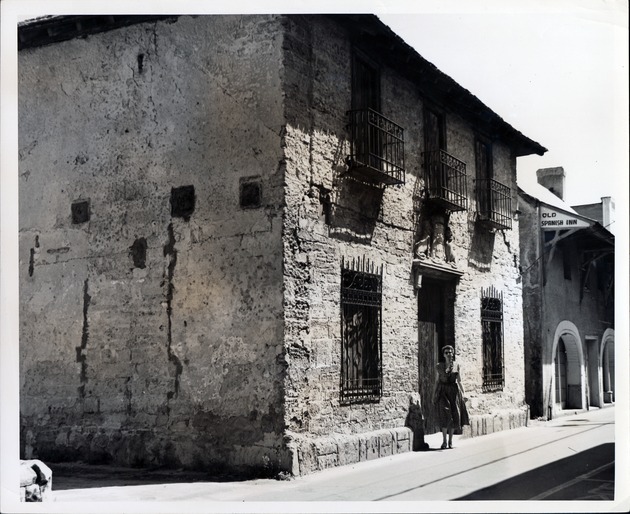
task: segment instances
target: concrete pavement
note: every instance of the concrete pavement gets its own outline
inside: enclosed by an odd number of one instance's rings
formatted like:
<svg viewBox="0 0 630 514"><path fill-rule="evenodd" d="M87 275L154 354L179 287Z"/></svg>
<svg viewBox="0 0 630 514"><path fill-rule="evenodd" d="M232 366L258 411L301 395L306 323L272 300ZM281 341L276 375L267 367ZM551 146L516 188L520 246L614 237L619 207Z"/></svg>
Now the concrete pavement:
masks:
<svg viewBox="0 0 630 514"><path fill-rule="evenodd" d="M55 509L76 502L89 502L92 511L98 511L98 502L161 502L152 505L151 512L162 512L163 502L195 501L207 506L212 502L240 502L239 512L243 507L272 506L263 502L407 502L467 499L502 499L518 500L537 499L562 499L563 494L573 490L590 500L612 499L614 431L614 406L560 418L549 422L535 422L530 426L470 439L455 438L455 449L439 450L442 435L436 434L424 438L433 450L422 452L414 452L327 470L288 481L258 480L239 482L197 482L97 487L75 480L74 489L53 490ZM569 464L556 469L549 467L544 475L541 470L559 461ZM569 473L557 483L557 469L563 469ZM397 503L397 510L406 510L408 503ZM236 504L218 504L220 510ZM576 455L584 456L578 463ZM301 511L312 510L303 506ZM109 509L115 504L107 503Z"/></svg>

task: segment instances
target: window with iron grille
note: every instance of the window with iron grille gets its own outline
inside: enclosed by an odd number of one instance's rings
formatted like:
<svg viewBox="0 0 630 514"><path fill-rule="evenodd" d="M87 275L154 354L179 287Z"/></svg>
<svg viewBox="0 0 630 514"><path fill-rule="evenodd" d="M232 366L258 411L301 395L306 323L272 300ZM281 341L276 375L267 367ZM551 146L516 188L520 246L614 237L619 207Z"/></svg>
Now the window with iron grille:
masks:
<svg viewBox="0 0 630 514"><path fill-rule="evenodd" d="M382 265L379 269L364 259L350 262L342 262L341 279L341 328L342 348L340 394L343 403L379 401L382 391L382 348L381 339L382 325L381 306L382 284Z"/></svg>
<svg viewBox="0 0 630 514"><path fill-rule="evenodd" d="M483 354L483 390L487 392L502 390L504 385L503 338L503 308L502 293L499 292L492 286L486 289L482 288L481 297L482 348Z"/></svg>
<svg viewBox="0 0 630 514"><path fill-rule="evenodd" d="M494 173L493 164L492 145L477 138L475 145L475 156L477 176L475 185L477 200L477 219L493 228L501 230L512 228L511 188L500 182L493 177Z"/></svg>
<svg viewBox="0 0 630 514"><path fill-rule="evenodd" d="M446 152L446 138L445 119L443 114L429 107L425 107L424 116L425 150L422 155L424 170L425 185L428 199L433 203L438 204L451 211L467 210L466 164Z"/></svg>
<svg viewBox="0 0 630 514"><path fill-rule="evenodd" d="M378 65L363 53L355 48L352 64L352 87L351 110L347 112L350 141L350 153L347 157L348 173L352 176L363 181L388 185L405 183L404 152L404 129L381 114L380 70Z"/></svg>

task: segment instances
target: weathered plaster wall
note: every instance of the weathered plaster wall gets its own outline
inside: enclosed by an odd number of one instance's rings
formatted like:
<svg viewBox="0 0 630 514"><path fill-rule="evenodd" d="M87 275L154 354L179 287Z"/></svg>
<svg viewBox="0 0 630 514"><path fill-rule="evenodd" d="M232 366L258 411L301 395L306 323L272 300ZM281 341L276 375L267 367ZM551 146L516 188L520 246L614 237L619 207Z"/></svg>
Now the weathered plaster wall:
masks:
<svg viewBox="0 0 630 514"><path fill-rule="evenodd" d="M141 465L286 467L287 457L282 450L283 416L282 233L283 177L281 139L283 115L279 68L282 34L276 16L186 16L171 22L146 23L21 52L19 58L21 401L23 454L48 459L83 459ZM171 188L194 186L194 210L179 217L171 215ZM242 209L239 205L240 182L254 176L263 191L259 208ZM71 203L89 200L90 221L72 224Z"/></svg>
<svg viewBox="0 0 630 514"><path fill-rule="evenodd" d="M410 413L410 400L418 402L420 381L428 381L418 375L418 308L412 273L413 249L418 222L415 206L422 188L421 169L423 97L417 87L381 62L382 114L405 128L406 184L381 190L343 177L348 141L346 112L351 104L351 42L345 30L327 18L291 16L286 22L285 63L287 130L284 140L286 149L286 193L287 211L284 230L286 344L288 362L286 420L298 447L304 469L350 462L348 455L351 437L355 433L355 453L367 455L361 448L370 447L369 435L404 426ZM493 418L502 415L498 428L525 424L522 314L521 289L517 283L519 243L517 222L512 231L491 233L475 224L475 205L472 200L468 212L452 214L450 224L454 232L456 265L466 271L457 288L455 306L455 340L465 372L464 384L471 398L472 414ZM340 326L340 272L342 259L364 257L384 267L382 340L384 392L380 403L340 405L339 395L341 339ZM481 288L493 285L504 292L506 388L501 393L482 393L480 300ZM457 116L447 111L448 148L452 154L468 163L469 197L474 196L474 131ZM494 150L496 177L514 188L515 161L507 148L499 144ZM492 418L474 426L474 435L494 430ZM397 436L386 435L387 441L398 441Z"/></svg>

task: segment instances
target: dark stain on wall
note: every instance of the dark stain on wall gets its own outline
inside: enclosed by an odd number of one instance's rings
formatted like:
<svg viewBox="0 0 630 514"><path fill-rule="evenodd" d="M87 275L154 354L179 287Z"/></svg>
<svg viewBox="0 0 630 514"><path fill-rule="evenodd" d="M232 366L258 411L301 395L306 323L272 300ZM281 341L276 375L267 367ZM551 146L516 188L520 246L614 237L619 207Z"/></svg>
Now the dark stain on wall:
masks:
<svg viewBox="0 0 630 514"><path fill-rule="evenodd" d="M126 415L131 416L133 412L132 405L132 392L130 387L131 377L127 377L125 383L125 388L124 395L126 402Z"/></svg>
<svg viewBox="0 0 630 514"><path fill-rule="evenodd" d="M146 260L147 242L145 238L137 238L134 242L130 249L130 255L136 268L140 268L144 269L146 265Z"/></svg>
<svg viewBox="0 0 630 514"><path fill-rule="evenodd" d="M77 356L76 361L81 363L81 367L80 378L81 384L78 389L80 395L83 399L85 396L85 386L87 382L87 368L88 368L86 355L85 351L87 347L89 336L89 332L88 313L91 297L88 293L88 279L84 280L83 295L83 325L82 330L81 345L76 348Z"/></svg>
<svg viewBox="0 0 630 514"><path fill-rule="evenodd" d="M168 227L168 241L164 246L164 256L169 258L166 280L167 290L166 296L167 306L168 328L167 336L168 340L167 353L169 362L175 366L175 376L174 391L168 391L167 396L168 401L179 394L179 381L183 368L180 360L172 351L172 303L174 291L173 277L177 261L177 251L175 248L175 239L173 225L171 222Z"/></svg>
<svg viewBox="0 0 630 514"><path fill-rule="evenodd" d="M36 249L32 248L30 250L29 267L28 271L29 275L29 277L33 277L34 267L34 260L35 250Z"/></svg>
<svg viewBox="0 0 630 514"><path fill-rule="evenodd" d="M36 249L38 249L40 245L39 244L39 236L37 235L36 234L35 239L34 247L30 249L29 268L29 277L32 277L34 273L34 264Z"/></svg>

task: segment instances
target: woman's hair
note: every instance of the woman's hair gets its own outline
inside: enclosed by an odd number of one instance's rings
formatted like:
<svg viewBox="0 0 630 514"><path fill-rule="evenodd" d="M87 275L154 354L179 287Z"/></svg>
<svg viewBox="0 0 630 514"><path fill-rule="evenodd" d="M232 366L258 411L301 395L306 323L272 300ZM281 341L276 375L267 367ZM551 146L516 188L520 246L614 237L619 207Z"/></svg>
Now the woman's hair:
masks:
<svg viewBox="0 0 630 514"><path fill-rule="evenodd" d="M442 353L443 353L448 349L452 350L453 352L453 354L455 354L455 350L453 346L449 345L445 345L442 349Z"/></svg>

